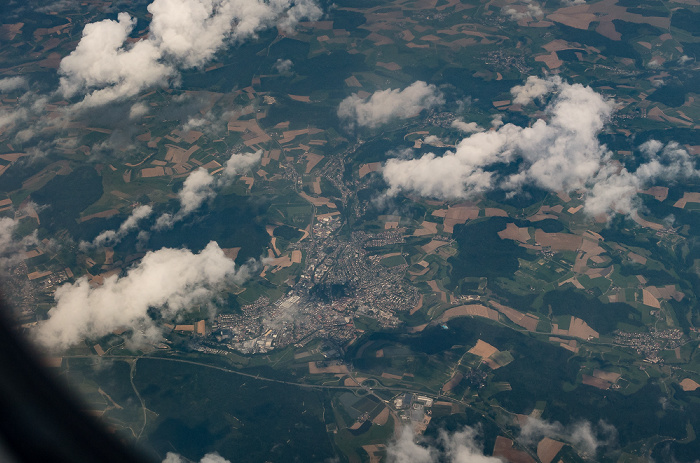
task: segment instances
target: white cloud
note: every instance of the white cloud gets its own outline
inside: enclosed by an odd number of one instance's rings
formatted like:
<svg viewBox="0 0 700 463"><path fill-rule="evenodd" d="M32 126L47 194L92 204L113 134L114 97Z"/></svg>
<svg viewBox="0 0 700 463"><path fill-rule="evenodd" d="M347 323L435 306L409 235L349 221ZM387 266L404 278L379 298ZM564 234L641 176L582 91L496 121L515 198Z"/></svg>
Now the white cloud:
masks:
<svg viewBox="0 0 700 463"><path fill-rule="evenodd" d="M66 97L72 97L78 94L86 94L80 105L87 107L97 106L126 97L135 95L145 88L166 83L168 78L175 74L173 65L161 63L162 53L154 40L142 40L127 47L124 43L136 24L136 20L127 13L119 13L117 21L108 20L87 24L84 28L82 37L76 49L62 60L59 67L60 81L59 91Z"/></svg>
<svg viewBox="0 0 700 463"><path fill-rule="evenodd" d="M458 143L455 150L440 156L429 153L417 159L389 159L383 167L382 173L389 186L388 195L394 195L401 191L411 191L426 196L447 199L468 197L498 188L514 192L529 184L552 191L569 191L583 189L589 192L585 209L592 214L612 212L635 213L636 189L659 180L670 181L680 178L700 176L690 155L675 143L663 147L657 142L645 145L641 148L648 160L632 172L611 163L612 153L599 143L598 136L614 110L614 103L591 89L578 84L567 84L557 77L545 79L529 77L525 85L512 88L515 99L524 104L548 94L553 94L545 109L547 120L539 119L527 128L506 124L486 132L474 133ZM501 177L495 164L522 161L518 173Z"/></svg>
<svg viewBox="0 0 700 463"><path fill-rule="evenodd" d="M94 239L92 243L82 242L80 247L84 250L90 247L113 246L120 242L128 233L138 228L138 223L151 215L153 211L151 206L147 205L141 205L134 209L130 215L120 226L117 230L107 230L102 232Z"/></svg>
<svg viewBox="0 0 700 463"><path fill-rule="evenodd" d="M286 73L292 70L293 64L292 60L288 59L278 59L274 65L274 68L280 73Z"/></svg>
<svg viewBox="0 0 700 463"><path fill-rule="evenodd" d="M210 61L216 53L227 45L253 37L260 31L276 25L282 28L292 28L302 18L317 19L322 12L313 0L279 0L267 2L260 0L156 0L147 7L152 16L147 37L133 44L127 43L127 39L137 22L127 13L120 13L116 20L106 20L86 25L77 48L60 62L59 72L61 76L59 92L68 97L85 94L78 107L91 107L134 96L146 88L165 84L171 79L178 77L178 70L198 67Z"/></svg>
<svg viewBox="0 0 700 463"><path fill-rule="evenodd" d="M675 142L671 142L665 145L655 140L651 140L639 147L646 158L646 162L641 163L633 173L621 165L607 162L603 158L603 164L598 172L591 182L585 202L585 208L590 215L608 214L611 211L627 214L635 214L638 208L638 202L637 192L659 181L672 182L683 179L700 177L700 171L696 169L694 161L689 153Z"/></svg>
<svg viewBox="0 0 700 463"><path fill-rule="evenodd" d="M20 262L23 258L26 251L30 247L38 244L37 236L35 231L31 234L19 239L15 236L19 222L11 218L5 217L0 218L0 271L4 272L10 267Z"/></svg>
<svg viewBox="0 0 700 463"><path fill-rule="evenodd" d="M678 60L681 65L685 64L690 61L692 61L695 59L686 55L682 55Z"/></svg>
<svg viewBox="0 0 700 463"><path fill-rule="evenodd" d="M471 122L469 123L465 122L461 119L457 119L452 122L451 127L455 128L463 132L468 133L480 132L484 130L483 128L479 126L476 122Z"/></svg>
<svg viewBox="0 0 700 463"><path fill-rule="evenodd" d="M439 462L454 463L502 463L502 459L483 455L483 449L476 439L478 433L474 428L466 427L459 431L452 433L441 430L439 434L438 445L420 445L414 441L416 437L409 427L405 427L398 439L387 446L387 454L389 463L435 463Z"/></svg>
<svg viewBox="0 0 700 463"><path fill-rule="evenodd" d="M197 255L186 249L174 249L166 248L147 253L138 265L132 268L122 277L115 275L106 278L103 285L92 288L86 277L82 277L72 284L65 284L57 289L54 296L57 305L48 312L48 319L40 323L33 333L36 340L45 347L58 350L65 349L87 337L97 337L105 335L118 328L126 327L135 329L135 341L145 340L154 341L161 339L161 330L148 314L149 308L157 309L164 318L173 319L179 314L187 311L195 304L207 303L217 289L229 282L241 283L248 278L251 270L249 266L236 267L235 263L224 255L216 242L211 242Z"/></svg>
<svg viewBox="0 0 700 463"><path fill-rule="evenodd" d="M149 113L149 107L145 103L141 102L137 102L131 106L129 113L129 119L137 119Z"/></svg>
<svg viewBox="0 0 700 463"><path fill-rule="evenodd" d="M562 79L558 76L554 76L548 79L543 79L536 76L529 76L527 79L525 84L521 86L515 86L510 90L514 98L512 103L526 105L536 99L540 99L545 95L550 93L558 87L562 85Z"/></svg>
<svg viewBox="0 0 700 463"><path fill-rule="evenodd" d="M524 5L511 5L507 6L502 9L503 13L511 19L517 21L523 19L531 20L536 19L541 19L544 15L543 11L539 5L529 0L525 0Z"/></svg>
<svg viewBox="0 0 700 463"><path fill-rule="evenodd" d="M200 463L231 463L230 461L222 457L217 453L210 453L201 458ZM165 458L162 463L185 463L181 456L172 452L168 452Z"/></svg>
<svg viewBox="0 0 700 463"><path fill-rule="evenodd" d="M355 125L373 128L395 119L403 119L415 116L422 110L429 109L445 103L444 97L434 85L421 81L417 81L403 90L395 89L387 89L374 92L370 97L363 99L357 93L346 98L340 103L337 113L340 118L349 122L351 126Z"/></svg>
<svg viewBox="0 0 700 463"><path fill-rule="evenodd" d="M262 149L254 153L234 153L226 162L220 176L216 180L205 168L200 168L189 175L185 181L182 188L178 194L180 208L175 214L165 213L158 217L154 229L159 230L168 229L198 209L207 201L214 198L218 190L231 184L235 176L248 169L258 162L262 155Z"/></svg>
<svg viewBox="0 0 700 463"><path fill-rule="evenodd" d="M570 444L578 450L584 452L590 456L594 456L600 448L612 446L617 442L617 431L615 427L600 420L596 426L587 421L581 421L565 426L558 422L548 422L540 419L529 417L521 429L520 440L525 443L534 444L538 442L544 437L548 437L557 440L564 441Z"/></svg>
<svg viewBox="0 0 700 463"><path fill-rule="evenodd" d="M14 77L9 77L0 79L0 93L5 93L27 87L27 82L25 78L20 76L16 76Z"/></svg>

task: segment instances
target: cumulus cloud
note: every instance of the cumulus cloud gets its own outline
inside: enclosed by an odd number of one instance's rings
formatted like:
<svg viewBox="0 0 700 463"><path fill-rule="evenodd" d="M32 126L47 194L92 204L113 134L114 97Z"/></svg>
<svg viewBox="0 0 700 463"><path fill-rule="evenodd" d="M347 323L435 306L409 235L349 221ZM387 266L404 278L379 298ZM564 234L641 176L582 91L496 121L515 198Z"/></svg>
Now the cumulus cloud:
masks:
<svg viewBox="0 0 700 463"><path fill-rule="evenodd" d="M103 336L118 328L126 327L134 329L133 342L161 340L161 330L149 313L149 309L156 309L161 316L167 319L173 319L196 304L207 303L217 289L230 282L241 283L250 276L250 266L237 267L231 259L227 258L216 242L210 242L199 254L183 249L166 248L147 253L138 265L132 268L122 277L115 275L106 278L103 285L93 288L86 277L82 277L72 284L65 284L57 289L54 296L56 304L48 313L48 319L38 324L33 334L36 340L46 348L58 350L67 348L86 338Z"/></svg>
<svg viewBox="0 0 700 463"><path fill-rule="evenodd" d="M587 211L594 215L607 213L613 211L628 214L635 214L638 208L636 192L660 181L671 183L683 179L700 177L700 170L696 169L695 163L690 154L677 143L671 142L665 145L655 140L651 140L640 146L640 150L646 159L632 172L619 164L610 163L603 159L604 163L592 181L584 204Z"/></svg>
<svg viewBox="0 0 700 463"><path fill-rule="evenodd" d="M443 430L440 431L438 441L433 445L427 444L421 445L415 441L415 436L410 427L405 427L398 439L387 446L387 456L390 463L435 463L439 462L460 463L502 463L501 459L484 455L482 446L477 441L477 432L474 428L466 427L460 431L449 433Z"/></svg>
<svg viewBox="0 0 700 463"><path fill-rule="evenodd" d="M536 19L541 19L544 15L543 11L539 5L530 0L526 0L524 5L510 5L503 8L502 11L509 19L517 21L523 19L531 20Z"/></svg>
<svg viewBox="0 0 700 463"><path fill-rule="evenodd" d="M220 176L216 178L203 168L199 168L188 176L178 194L180 208L175 214L165 213L158 217L154 229L159 230L171 228L174 224L182 220L198 209L207 201L215 197L218 190L231 184L235 176L251 167L261 159L262 149L254 153L234 153L226 162Z"/></svg>
<svg viewBox="0 0 700 463"><path fill-rule="evenodd" d="M231 463L230 461L222 457L217 453L210 453L201 458L200 463ZM189 462L189 460L185 460L179 455L172 452L167 452L165 460L164 458L163 463L184 463Z"/></svg>
<svg viewBox="0 0 700 463"><path fill-rule="evenodd" d="M6 93L10 92L27 87L27 82L25 78L20 76L13 77L9 77L0 79L0 93Z"/></svg>
<svg viewBox="0 0 700 463"><path fill-rule="evenodd" d="M37 245L38 241L36 231L31 234L19 239L16 235L17 229L19 222L13 218L4 217L0 219L0 271L4 272L10 267L20 262L23 258L25 253L29 247Z"/></svg>
<svg viewBox="0 0 700 463"><path fill-rule="evenodd" d="M130 107L129 114L129 119L137 119L149 113L149 108L144 102L139 102L134 104Z"/></svg>
<svg viewBox="0 0 700 463"><path fill-rule="evenodd" d="M82 242L80 247L84 250L90 247L113 246L117 244L130 232L137 229L139 222L149 217L153 211L152 207L148 205L142 205L135 208L130 215L120 226L117 230L106 230L100 233L91 243Z"/></svg>
<svg viewBox="0 0 700 463"><path fill-rule="evenodd" d="M358 94L354 94L341 101L337 113L340 118L346 121L352 126L357 125L363 127L374 128L395 119L403 119L415 116L422 110L431 108L444 104L445 100L442 94L434 85L421 81L417 81L403 90L395 89L389 89L377 91L367 98L361 98Z"/></svg>
<svg viewBox="0 0 700 463"><path fill-rule="evenodd" d="M285 73L290 72L293 66L293 62L289 59L278 59L274 65L275 70L280 73Z"/></svg>
<svg viewBox="0 0 700 463"><path fill-rule="evenodd" d="M583 189L589 193L585 209L592 214L614 211L629 214L634 213L636 192L639 187L661 180L669 181L684 177L699 176L694 164L687 152L674 143L663 147L657 142L641 147L648 161L632 172L611 162L612 153L598 141L598 136L614 110L614 103L591 89L578 84L569 84L556 77L545 79L529 77L525 85L512 88L514 99L524 104L550 96L544 112L547 119L539 119L528 127L520 127L513 124L494 126L494 130L472 134L458 143L455 150L439 156L431 152L417 159L389 159L383 167L382 174L389 186L388 195L392 196L401 191L410 191L425 196L447 199L468 197L498 188L516 193L523 185L533 185L551 191L569 191ZM520 161L518 173L500 176L497 165Z"/></svg>
<svg viewBox="0 0 700 463"><path fill-rule="evenodd" d="M548 422L540 419L529 417L521 429L520 440L525 443L535 444L545 437L567 442L580 451L584 452L590 456L594 456L600 448L613 446L617 441L617 431L615 427L600 420L596 426L587 421L581 421L565 426L558 422Z"/></svg>
<svg viewBox="0 0 700 463"><path fill-rule="evenodd" d="M468 122L470 123L465 122L461 119L456 119L451 123L451 127L455 128L463 132L468 133L480 132L484 130L483 128L479 126L476 122Z"/></svg>
<svg viewBox="0 0 700 463"><path fill-rule="evenodd" d="M152 16L148 36L132 44L126 42L137 21L127 13L119 13L117 20L105 20L85 25L81 39L75 50L61 61L59 72L61 76L59 92L66 97L85 95L79 106L92 107L133 96L147 88L165 84L171 79L178 78L178 70L199 67L212 59L216 53L230 43L236 43L255 36L258 32L272 26L290 29L302 18L317 19L322 12L313 0L279 0L267 2L263 0L156 0L147 7Z"/></svg>

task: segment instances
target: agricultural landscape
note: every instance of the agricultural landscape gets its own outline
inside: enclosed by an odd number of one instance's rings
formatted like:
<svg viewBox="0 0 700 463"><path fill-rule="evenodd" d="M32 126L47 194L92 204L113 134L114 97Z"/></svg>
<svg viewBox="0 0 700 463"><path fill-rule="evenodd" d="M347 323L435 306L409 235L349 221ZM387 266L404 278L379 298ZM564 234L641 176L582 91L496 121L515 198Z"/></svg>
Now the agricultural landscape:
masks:
<svg viewBox="0 0 700 463"><path fill-rule="evenodd" d="M117 26L127 10L134 23L115 57L153 39L159 11L145 2L59 2L30 11L13 4L0 7L0 266L5 274L2 295L13 305L17 331L38 343L45 364L82 397L85 410L155 462L174 454L183 461L198 461L213 451L228 461L403 462L425 450L427 461L457 461L455 454L497 462L694 462L700 454L700 181L696 158L700 153L700 3L696 0L337 0L323 3L288 28L279 21L239 39L233 32L216 52L166 78L130 91L128 74L101 86L86 77L79 92L65 90L78 73L68 65L85 50L86 25Z"/></svg>

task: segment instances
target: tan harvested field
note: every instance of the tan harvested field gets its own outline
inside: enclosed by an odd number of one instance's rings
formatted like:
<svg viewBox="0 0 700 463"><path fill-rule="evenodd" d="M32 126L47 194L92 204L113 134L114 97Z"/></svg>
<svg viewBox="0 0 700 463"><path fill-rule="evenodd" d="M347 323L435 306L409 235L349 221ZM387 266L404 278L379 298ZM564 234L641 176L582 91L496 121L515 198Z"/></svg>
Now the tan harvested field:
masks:
<svg viewBox="0 0 700 463"><path fill-rule="evenodd" d="M425 324L423 324L408 328L408 330L406 330L410 333L415 333L423 331L428 325L427 323Z"/></svg>
<svg viewBox="0 0 700 463"><path fill-rule="evenodd" d="M611 383L602 379L584 374L582 376L582 384L592 386L602 390L606 390L610 388Z"/></svg>
<svg viewBox="0 0 700 463"><path fill-rule="evenodd" d="M464 376L460 373L455 373L451 379L443 385L442 390L444 392L449 392L460 383Z"/></svg>
<svg viewBox="0 0 700 463"><path fill-rule="evenodd" d="M477 356L483 358L481 359L486 359L499 352L497 348L479 339L476 345L467 352Z"/></svg>
<svg viewBox="0 0 700 463"><path fill-rule="evenodd" d="M685 192L683 197L677 201L673 207L684 208L688 202L696 203L700 203L700 192Z"/></svg>
<svg viewBox="0 0 700 463"><path fill-rule="evenodd" d="M699 388L700 388L700 384L693 380L689 378L688 378L681 380L680 385L683 391L694 391Z"/></svg>
<svg viewBox="0 0 700 463"><path fill-rule="evenodd" d="M437 223L425 221L421 222L421 228L414 231L414 236L422 236L429 235L437 233Z"/></svg>
<svg viewBox="0 0 700 463"><path fill-rule="evenodd" d="M622 34L616 30L614 23L611 21L601 21L596 28L596 32L612 40L618 41L622 38Z"/></svg>
<svg viewBox="0 0 700 463"><path fill-rule="evenodd" d="M193 324L191 325L176 325L174 329L176 331L194 332L194 326Z"/></svg>
<svg viewBox="0 0 700 463"><path fill-rule="evenodd" d="M345 79L345 84L349 87L362 87L362 85L359 81L356 76L352 76Z"/></svg>
<svg viewBox="0 0 700 463"><path fill-rule="evenodd" d="M646 289L642 289L643 299L643 304L647 306L652 307L659 309L660 307L660 303L657 298L652 295L650 291Z"/></svg>
<svg viewBox="0 0 700 463"><path fill-rule="evenodd" d="M373 162L375 163L362 164L359 168L359 177L362 178L372 172L380 171L381 167L381 163L377 162Z"/></svg>
<svg viewBox="0 0 700 463"><path fill-rule="evenodd" d="M553 52L560 51L573 48L578 48L578 46L561 39L556 39L542 46L542 47L549 52Z"/></svg>
<svg viewBox="0 0 700 463"><path fill-rule="evenodd" d="M590 338L599 338L599 333L591 328L585 321L572 316L571 318L570 325L568 330L559 329L558 324L553 324L552 333L554 335L563 335L575 337L586 340Z"/></svg>
<svg viewBox="0 0 700 463"><path fill-rule="evenodd" d="M322 155L320 155L309 152L308 151L305 155L305 156L308 161L305 172L307 174L311 172L311 170L325 157Z"/></svg>
<svg viewBox="0 0 700 463"><path fill-rule="evenodd" d="M28 274L27 276L29 280L34 280L42 278L52 274L52 272L50 271L36 271Z"/></svg>
<svg viewBox="0 0 700 463"><path fill-rule="evenodd" d="M564 447L564 443L545 437L538 443L537 450L537 455L542 463L551 463L559 452Z"/></svg>
<svg viewBox="0 0 700 463"><path fill-rule="evenodd" d="M513 223L508 223L506 229L503 230L497 233L501 239L508 239L520 242L525 243L530 239L530 235L527 227L519 227Z"/></svg>
<svg viewBox="0 0 700 463"><path fill-rule="evenodd" d="M388 407L384 407L380 413L374 418L373 423L382 426L386 424L390 415L390 411Z"/></svg>
<svg viewBox="0 0 700 463"><path fill-rule="evenodd" d="M369 463L380 463L381 461L383 451L386 447L382 444L369 444L367 445L363 445L362 447L365 451L369 457Z"/></svg>
<svg viewBox="0 0 700 463"><path fill-rule="evenodd" d="M568 213L573 215L580 211L583 207L583 205L580 205L576 207L571 207L567 209L567 211Z"/></svg>
<svg viewBox="0 0 700 463"><path fill-rule="evenodd" d="M488 217L508 217L508 216L507 212L501 209L497 208L485 208L485 216Z"/></svg>
<svg viewBox="0 0 700 463"><path fill-rule="evenodd" d="M510 463L535 463L535 460L526 452L515 448L512 440L502 436L497 436L493 451L493 456L501 459Z"/></svg>
<svg viewBox="0 0 700 463"><path fill-rule="evenodd" d="M632 215L632 219L641 226L647 228L649 228L653 230L661 230L664 228L661 224L653 222L648 221L639 217L640 216L636 213Z"/></svg>
<svg viewBox="0 0 700 463"><path fill-rule="evenodd" d="M430 242L420 248L427 254L432 254L440 247L448 244L448 242L439 240L431 240Z"/></svg>
<svg viewBox="0 0 700 463"><path fill-rule="evenodd" d="M384 228L386 230L393 229L397 229L399 225L399 222L397 221L387 221L386 223L385 221Z"/></svg>
<svg viewBox="0 0 700 463"><path fill-rule="evenodd" d="M402 69L402 67L398 64L394 62L389 62L387 63L379 61L376 63L378 67L379 66L384 68L390 71L396 71Z"/></svg>
<svg viewBox="0 0 700 463"><path fill-rule="evenodd" d="M28 260L26 259L30 259L41 255L44 253L41 250L35 249L24 253L23 259Z"/></svg>
<svg viewBox="0 0 700 463"><path fill-rule="evenodd" d="M535 232L535 239L540 245L549 246L556 251L576 251L582 244L582 238L576 235L563 233L548 233L538 228Z"/></svg>
<svg viewBox="0 0 700 463"><path fill-rule="evenodd" d="M385 372L383 372L381 376L382 377L388 379L398 380L402 380L403 377L398 375L392 374Z"/></svg>
<svg viewBox="0 0 700 463"><path fill-rule="evenodd" d="M436 281L435 280L431 280L427 282L430 287L435 293L439 294L440 298L441 298L442 302L447 302L447 297L446 293L439 288Z"/></svg>
<svg viewBox="0 0 700 463"><path fill-rule="evenodd" d="M668 300L673 298L678 301L682 300L685 296L685 294L679 291L677 291L675 285L671 284L662 287L650 286L646 288L652 295L658 299L663 299Z"/></svg>
<svg viewBox="0 0 700 463"><path fill-rule="evenodd" d="M645 265L647 261L647 258L633 252L629 252L628 254L628 258L634 262L643 265Z"/></svg>
<svg viewBox="0 0 700 463"><path fill-rule="evenodd" d="M95 344L93 347L95 350L98 356L102 356L106 353L105 352L101 346L99 345L101 344Z"/></svg>
<svg viewBox="0 0 700 463"><path fill-rule="evenodd" d="M536 329L539 319L532 315L523 313L494 301L490 301L490 304L514 323L530 331L536 331Z"/></svg>
<svg viewBox="0 0 700 463"><path fill-rule="evenodd" d="M204 336L206 333L206 325L205 320L201 320L195 323L195 333Z"/></svg>
<svg viewBox="0 0 700 463"><path fill-rule="evenodd" d="M309 362L308 365L310 374L350 374L346 365L331 365L324 367L320 367L316 366L316 362Z"/></svg>
<svg viewBox="0 0 700 463"><path fill-rule="evenodd" d="M113 216L119 214L119 211L116 209L110 209L108 210L99 212L82 217L79 220L80 223L90 220L94 218L108 218Z"/></svg>
<svg viewBox="0 0 700 463"><path fill-rule="evenodd" d="M440 322L445 322L451 319L468 316L474 317L475 316L486 318L497 321L499 318L497 311L479 304L473 304L471 305L464 305L447 309L437 320Z"/></svg>
<svg viewBox="0 0 700 463"><path fill-rule="evenodd" d="M447 233L453 233L455 224L464 224L468 220L472 220L477 218L479 214L479 208L472 206L456 206L454 207L450 207L446 210L438 210L433 212L433 215L440 217L444 217L444 231ZM445 215L437 215L441 213Z"/></svg>
<svg viewBox="0 0 700 463"><path fill-rule="evenodd" d="M176 164L183 164L188 161L190 156L199 149L199 146L195 145L186 150L176 145L166 144L165 146L168 148L166 153L165 160L171 163Z"/></svg>
<svg viewBox="0 0 700 463"><path fill-rule="evenodd" d="M310 96L295 95L289 94L288 93L288 97L293 100L295 101L309 103L311 102L310 97Z"/></svg>
<svg viewBox="0 0 700 463"><path fill-rule="evenodd" d="M112 265L115 252L114 254L114 249L112 248L104 248L105 252L105 265Z"/></svg>
<svg viewBox="0 0 700 463"><path fill-rule="evenodd" d="M165 175L165 171L164 167L160 166L156 166L156 167L145 168L141 170L141 176L144 178L149 178L163 176Z"/></svg>
<svg viewBox="0 0 700 463"><path fill-rule="evenodd" d="M281 254L279 250L276 246L276 237L272 237L270 243L272 247L272 251L273 251L275 256L279 256Z"/></svg>
<svg viewBox="0 0 700 463"><path fill-rule="evenodd" d="M208 170L212 170L216 171L216 170L221 168L222 167L220 163L216 160L212 160L207 163L202 165L201 167Z"/></svg>
<svg viewBox="0 0 700 463"><path fill-rule="evenodd" d="M612 383L616 383L620 378L621 374L613 372L609 372L602 370L595 369L593 372L593 376Z"/></svg>
<svg viewBox="0 0 700 463"><path fill-rule="evenodd" d="M566 339L555 337L549 337L549 341L559 343L560 347L564 348L577 354L579 350L577 345L577 341L572 339Z"/></svg>
<svg viewBox="0 0 700 463"><path fill-rule="evenodd" d="M338 207L333 202L328 199L324 197L320 197L316 198L310 196L304 192L300 192L299 195L309 202L315 206L326 206L335 210Z"/></svg>
<svg viewBox="0 0 700 463"><path fill-rule="evenodd" d="M0 159L10 162L14 162L16 161L20 158L24 156L28 156L28 154L26 153L7 153L9 154L4 154L0 155Z"/></svg>
<svg viewBox="0 0 700 463"><path fill-rule="evenodd" d="M49 368L59 368L61 367L63 358L61 357L43 357L43 356L38 358L42 366Z"/></svg>
<svg viewBox="0 0 700 463"><path fill-rule="evenodd" d="M294 263L301 263L302 259L302 254L301 250L293 250L292 253L291 258L291 262Z"/></svg>
<svg viewBox="0 0 700 463"><path fill-rule="evenodd" d="M591 13L579 12L570 10L577 9L581 6L573 6L575 7L563 8L554 13L547 15L546 18L552 21L560 23L570 27L584 30L588 29L590 23L596 19L595 15ZM562 11L567 10L569 11Z"/></svg>
<svg viewBox="0 0 700 463"><path fill-rule="evenodd" d="M418 302L410 311L410 315L412 315L422 308L423 304L423 295L421 294Z"/></svg>
<svg viewBox="0 0 700 463"><path fill-rule="evenodd" d="M235 260L241 248L242 247L236 247L232 248L225 248L221 250L223 251L225 256L230 259Z"/></svg>

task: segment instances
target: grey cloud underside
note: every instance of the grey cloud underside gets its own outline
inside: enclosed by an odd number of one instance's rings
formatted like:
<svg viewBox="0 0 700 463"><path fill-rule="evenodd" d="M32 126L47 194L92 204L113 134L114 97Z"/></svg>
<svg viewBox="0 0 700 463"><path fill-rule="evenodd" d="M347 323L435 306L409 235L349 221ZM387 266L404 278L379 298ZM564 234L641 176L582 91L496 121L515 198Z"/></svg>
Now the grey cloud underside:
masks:
<svg viewBox="0 0 700 463"><path fill-rule="evenodd" d="M597 138L614 112L615 104L590 88L579 84L569 84L556 77L547 78L529 77L524 85L514 87L511 91L515 103L526 105L536 99L551 98L545 108L546 119L539 119L528 127L520 127L513 124L495 125L493 130L475 133L461 140L454 151L449 151L441 156L429 153L415 159L389 159L383 167L382 174L389 186L388 195L395 195L402 191L417 193L423 196L445 199L467 198L496 189L517 192L525 185L533 185L551 191L583 190L586 194L585 210L592 215L616 212L631 214L637 209L637 190L657 181L666 181L699 176L690 155L676 144L671 143L664 147L658 141L641 148L647 160L634 173L612 160L612 154ZM514 174L502 176L494 165L521 161L520 170ZM454 127L467 131L479 129L460 120Z"/></svg>

